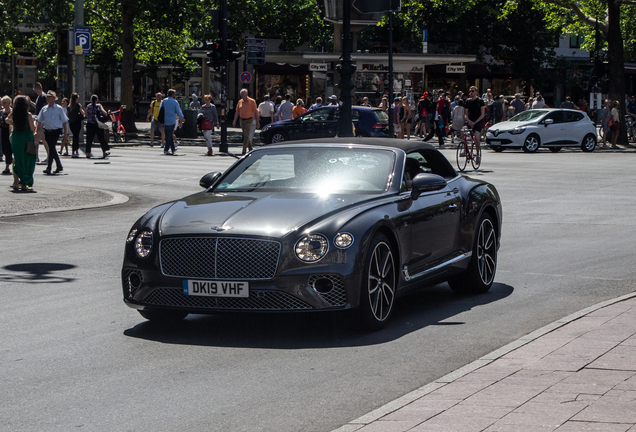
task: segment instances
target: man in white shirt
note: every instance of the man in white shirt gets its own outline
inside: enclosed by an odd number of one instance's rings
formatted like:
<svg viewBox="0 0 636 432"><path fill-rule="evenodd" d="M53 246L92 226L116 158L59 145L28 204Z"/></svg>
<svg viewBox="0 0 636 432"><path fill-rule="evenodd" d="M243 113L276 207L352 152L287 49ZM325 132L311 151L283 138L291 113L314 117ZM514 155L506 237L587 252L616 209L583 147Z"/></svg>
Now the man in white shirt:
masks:
<svg viewBox="0 0 636 432"><path fill-rule="evenodd" d="M63 133L63 140L68 142L68 119L63 108L55 103L56 99L56 93L50 90L46 94L47 105L43 107L37 117L38 127L38 132L43 129L45 140L49 147L49 155L47 167L44 171L44 174L51 175L52 163L54 159L56 163L56 169L53 173L61 173L63 169L56 147L59 136Z"/></svg>
<svg viewBox="0 0 636 432"><path fill-rule="evenodd" d="M264 101L258 106L258 110L260 119L260 125L261 129L268 124L271 123L274 110L274 107L270 100L269 94L264 94Z"/></svg>

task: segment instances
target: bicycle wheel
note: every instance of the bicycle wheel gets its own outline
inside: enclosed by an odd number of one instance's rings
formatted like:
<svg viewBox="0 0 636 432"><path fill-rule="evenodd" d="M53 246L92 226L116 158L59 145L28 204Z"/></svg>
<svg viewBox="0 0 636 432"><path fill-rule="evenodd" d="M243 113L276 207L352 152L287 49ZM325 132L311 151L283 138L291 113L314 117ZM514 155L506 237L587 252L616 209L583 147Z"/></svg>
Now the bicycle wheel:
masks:
<svg viewBox="0 0 636 432"><path fill-rule="evenodd" d="M465 148L465 144L462 140L458 146L456 152L456 159L458 168L460 171L464 171L467 165L468 155L467 157L467 152Z"/></svg>
<svg viewBox="0 0 636 432"><path fill-rule="evenodd" d="M474 141L471 146L471 155L472 153L471 163L474 170L475 170L479 169L481 161L481 145L479 151L477 151L477 149L474 143Z"/></svg>

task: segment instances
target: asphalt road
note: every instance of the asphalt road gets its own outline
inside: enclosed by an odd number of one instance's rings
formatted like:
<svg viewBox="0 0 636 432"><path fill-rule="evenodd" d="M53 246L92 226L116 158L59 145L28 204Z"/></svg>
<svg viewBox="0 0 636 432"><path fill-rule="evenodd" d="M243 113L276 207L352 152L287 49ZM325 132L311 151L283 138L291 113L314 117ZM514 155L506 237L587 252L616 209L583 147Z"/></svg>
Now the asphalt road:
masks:
<svg viewBox="0 0 636 432"><path fill-rule="evenodd" d="M0 218L0 389L0 430L7 431L177 431L329 431L557 319L598 302L633 291L636 279L634 229L636 170L634 151L582 153L578 151L485 153L481 170L473 175L494 182L503 198L504 222L496 283L488 294L468 298L455 296L445 285L429 288L399 302L391 323L381 332L367 334L349 329L340 315L191 316L173 328L156 328L123 304L119 275L125 238L131 224L153 205L199 191L198 180L204 173L228 167L233 157L202 157L203 148L184 148L180 157L164 156L159 148L115 148L108 164L96 164L84 159L64 159L66 176L47 177L36 173L36 184L78 185L115 191L131 198L121 206L27 216ZM0 177L0 201L12 180ZM449 158L455 158L453 150L443 150Z"/></svg>

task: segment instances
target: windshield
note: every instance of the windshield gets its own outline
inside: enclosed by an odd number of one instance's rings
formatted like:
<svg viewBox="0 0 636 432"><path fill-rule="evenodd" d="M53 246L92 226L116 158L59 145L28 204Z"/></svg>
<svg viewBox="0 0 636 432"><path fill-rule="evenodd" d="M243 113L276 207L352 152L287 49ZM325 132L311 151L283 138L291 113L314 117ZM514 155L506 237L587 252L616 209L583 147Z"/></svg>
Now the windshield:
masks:
<svg viewBox="0 0 636 432"><path fill-rule="evenodd" d="M385 112L380 109L372 111L375 113L382 124L388 124L389 117L388 116Z"/></svg>
<svg viewBox="0 0 636 432"><path fill-rule="evenodd" d="M544 110L529 110L521 113L513 117L508 121L515 121L519 122L526 121L530 121L535 120L543 116L548 112Z"/></svg>
<svg viewBox="0 0 636 432"><path fill-rule="evenodd" d="M283 191L306 192L323 194L340 193L366 193L371 194L382 193L387 189L394 162L394 153L388 149L325 148L304 146L300 148L285 148L254 152L240 162L214 190L218 192L231 191Z"/></svg>

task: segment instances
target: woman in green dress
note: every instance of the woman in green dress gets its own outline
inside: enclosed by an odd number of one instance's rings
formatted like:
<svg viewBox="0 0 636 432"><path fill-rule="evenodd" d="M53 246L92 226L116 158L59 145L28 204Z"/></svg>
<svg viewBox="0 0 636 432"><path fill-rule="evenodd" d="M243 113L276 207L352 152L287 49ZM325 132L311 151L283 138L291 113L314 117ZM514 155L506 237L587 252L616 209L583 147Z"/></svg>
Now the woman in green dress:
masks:
<svg viewBox="0 0 636 432"><path fill-rule="evenodd" d="M15 190L20 189L24 191L31 191L33 186L33 175L35 168L36 156L26 152L26 145L27 141L34 141L34 133L36 130L35 122L31 114L28 110L29 104L25 96L19 95L14 100L14 108L7 122L13 125L13 131L11 137L11 145L13 153L14 161L13 171L14 175L14 183L12 187Z"/></svg>

